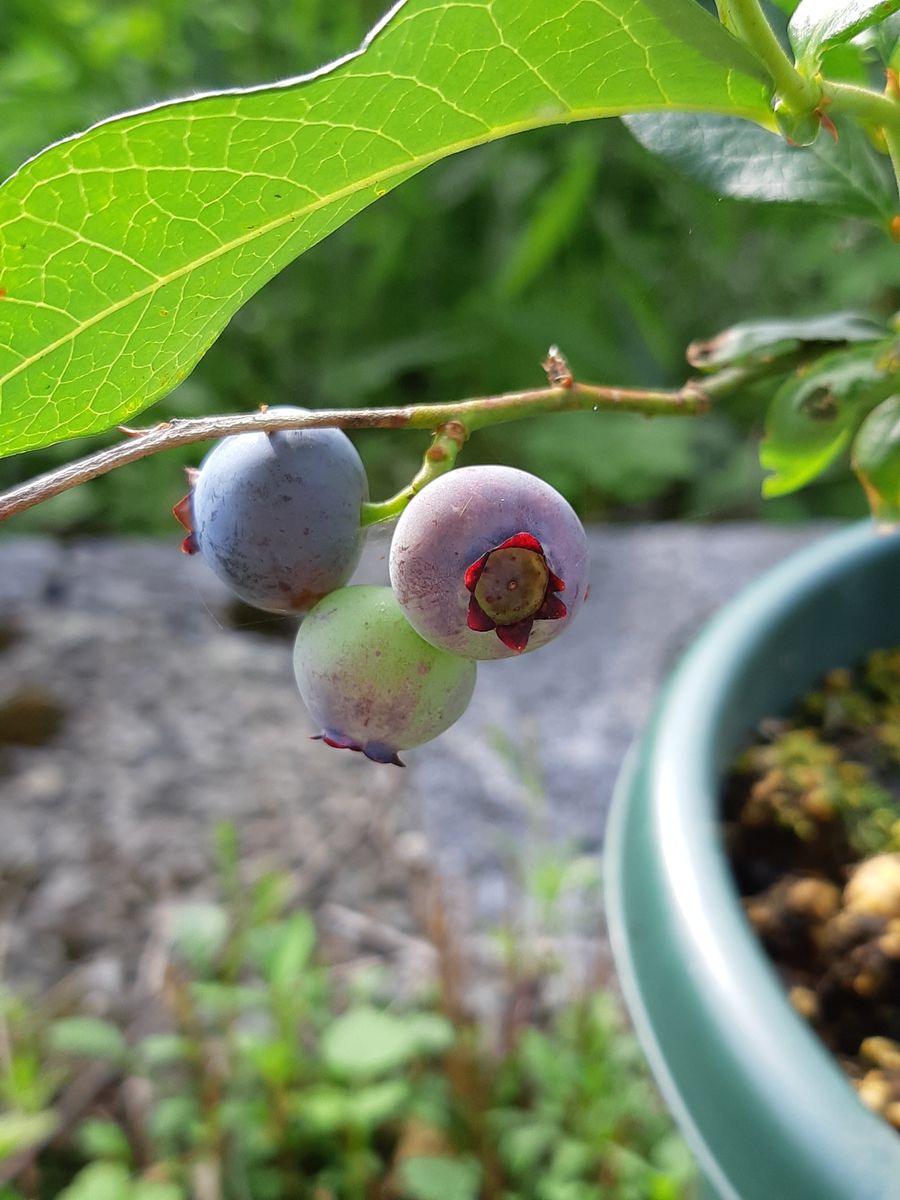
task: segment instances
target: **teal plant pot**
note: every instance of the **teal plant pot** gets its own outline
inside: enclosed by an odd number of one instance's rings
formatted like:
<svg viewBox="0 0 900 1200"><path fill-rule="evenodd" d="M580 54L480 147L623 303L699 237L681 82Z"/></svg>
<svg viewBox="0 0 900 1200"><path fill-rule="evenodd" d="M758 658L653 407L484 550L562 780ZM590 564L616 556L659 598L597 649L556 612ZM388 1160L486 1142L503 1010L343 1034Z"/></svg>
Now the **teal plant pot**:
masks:
<svg viewBox="0 0 900 1200"><path fill-rule="evenodd" d="M723 609L689 651L667 685L648 730L628 758L614 796L605 849L606 900L612 947L627 1006L660 1088L695 1155L709 1195L724 1200L898 1200L900 1196L900 1136L863 1106L833 1058L794 1010L747 921L723 851L719 814L720 785L729 765L763 716L782 714L831 667L856 663L868 650L900 643L900 540L878 536L868 522L825 538L771 571Z"/></svg>

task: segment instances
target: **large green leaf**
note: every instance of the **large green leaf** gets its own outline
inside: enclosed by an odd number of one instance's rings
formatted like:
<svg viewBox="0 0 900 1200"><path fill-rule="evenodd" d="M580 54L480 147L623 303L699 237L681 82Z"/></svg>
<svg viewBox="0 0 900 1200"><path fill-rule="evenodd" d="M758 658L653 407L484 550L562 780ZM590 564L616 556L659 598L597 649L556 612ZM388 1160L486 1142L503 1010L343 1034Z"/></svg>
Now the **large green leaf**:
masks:
<svg viewBox="0 0 900 1200"><path fill-rule="evenodd" d="M788 32L798 63L814 68L823 52L830 47L850 39L866 29L878 23L900 9L900 0L801 0L790 21Z"/></svg>
<svg viewBox="0 0 900 1200"><path fill-rule="evenodd" d="M843 125L837 142L825 135L806 147L791 146L781 137L749 123L726 116L672 112L626 116L625 123L639 142L686 174L725 196L761 201L809 203L884 223L893 215L895 202L892 177L869 145L864 133L853 125Z"/></svg>
<svg viewBox="0 0 900 1200"><path fill-rule="evenodd" d="M49 149L25 165L0 191L0 453L6 454L107 428L150 404L183 379L239 306L287 263L393 187L442 157L522 130L635 111L683 108L725 112L767 124L771 119L756 59L692 0L402 0L357 53L309 77L255 89L196 97L117 117Z"/></svg>

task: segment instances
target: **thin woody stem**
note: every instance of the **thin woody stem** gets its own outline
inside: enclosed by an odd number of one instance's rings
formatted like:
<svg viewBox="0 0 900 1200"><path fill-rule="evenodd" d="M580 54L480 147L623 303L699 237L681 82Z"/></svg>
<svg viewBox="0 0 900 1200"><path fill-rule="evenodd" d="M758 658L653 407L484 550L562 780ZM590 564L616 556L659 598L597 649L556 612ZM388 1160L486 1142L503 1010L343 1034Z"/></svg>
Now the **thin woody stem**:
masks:
<svg viewBox="0 0 900 1200"><path fill-rule="evenodd" d="M287 429L326 428L362 429L385 428L433 431L433 439L418 473L406 487L384 502L363 505L361 523L368 525L396 517L419 490L454 465L459 451L472 432L511 421L554 412L627 411L650 417L661 415L698 415L706 412L714 401L734 394L751 381L792 368L796 363L789 358L724 368L709 376L688 380L678 389L636 389L583 384L574 379L564 358L554 346L543 365L551 386L443 404L352 410L319 410L299 414L265 410L247 414L186 419L175 418L144 430L121 428L128 440L88 455L0 494L1 521L112 470L173 447L249 432L274 432Z"/></svg>
<svg viewBox="0 0 900 1200"><path fill-rule="evenodd" d="M246 414L171 420L145 430L127 430L128 440L84 457L0 494L0 521L120 467L171 448L240 433L292 429L337 427L349 430L379 428L445 430L450 422L459 423L466 436L475 430L521 418L551 412L616 410L634 412L649 416L667 414L692 415L706 411L711 401L710 381L689 381L677 390L613 388L572 382L560 385L450 403L373 409L343 410L320 410L299 415L265 411ZM439 454L396 499L419 488L440 472L441 461ZM449 454L449 441L433 442L431 452L438 448Z"/></svg>

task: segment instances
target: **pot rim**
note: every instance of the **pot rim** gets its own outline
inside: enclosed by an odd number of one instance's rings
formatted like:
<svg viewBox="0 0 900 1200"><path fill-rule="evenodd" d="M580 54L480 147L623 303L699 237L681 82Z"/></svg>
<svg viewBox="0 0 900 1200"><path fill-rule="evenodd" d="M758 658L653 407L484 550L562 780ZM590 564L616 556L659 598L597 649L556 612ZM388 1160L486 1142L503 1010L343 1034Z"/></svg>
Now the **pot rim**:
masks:
<svg viewBox="0 0 900 1200"><path fill-rule="evenodd" d="M727 703L775 627L796 618L825 589L839 587L897 550L866 521L814 543L765 574L724 607L695 641L665 687L646 733L630 750L615 790L606 834L605 891L610 940L625 1001L657 1082L709 1182L723 1199L764 1196L776 1200L882 1200L900 1196L900 1141L886 1123L863 1106L835 1060L796 1011L746 919L720 840L719 795L722 775L741 738L740 730L725 729ZM735 1190L754 1161L769 1180L762 1191ZM847 630L849 641L859 640L856 659L877 644L869 627ZM807 664L808 676L794 698L830 665L831 642L822 647L823 663ZM723 1135L730 1120L751 1126L743 1139ZM841 637L843 662L854 649Z"/></svg>

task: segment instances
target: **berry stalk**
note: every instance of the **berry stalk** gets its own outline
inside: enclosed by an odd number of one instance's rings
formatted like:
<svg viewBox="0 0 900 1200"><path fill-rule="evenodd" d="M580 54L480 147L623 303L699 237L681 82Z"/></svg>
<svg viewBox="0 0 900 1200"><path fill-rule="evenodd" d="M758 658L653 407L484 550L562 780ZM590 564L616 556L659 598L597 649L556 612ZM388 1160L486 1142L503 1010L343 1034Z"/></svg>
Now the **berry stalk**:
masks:
<svg viewBox="0 0 900 1200"><path fill-rule="evenodd" d="M455 466L458 454L468 437L468 431L463 423L457 420L452 420L437 428L433 436L432 441L424 456L423 465L408 485L387 500L380 502L367 502L362 505L360 522L363 527L391 520L402 513L410 501L429 483Z"/></svg>
<svg viewBox="0 0 900 1200"><path fill-rule="evenodd" d="M761 7L759 0L729 0L724 4L719 3L720 11L727 18L722 22L757 55L772 79L777 97L794 113L798 115L815 110L819 102L820 92L816 82L801 75L779 42Z"/></svg>

